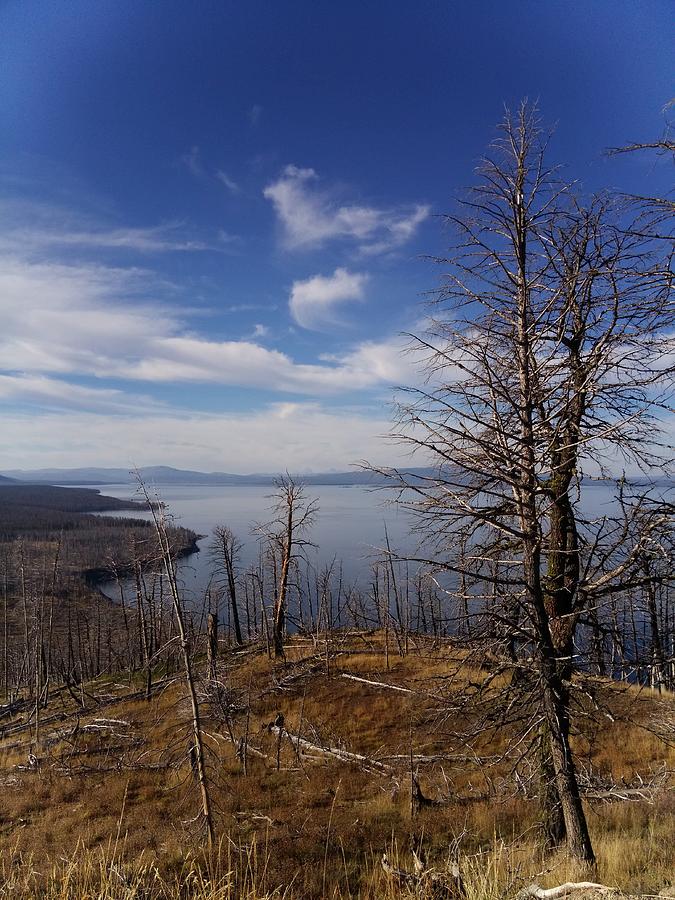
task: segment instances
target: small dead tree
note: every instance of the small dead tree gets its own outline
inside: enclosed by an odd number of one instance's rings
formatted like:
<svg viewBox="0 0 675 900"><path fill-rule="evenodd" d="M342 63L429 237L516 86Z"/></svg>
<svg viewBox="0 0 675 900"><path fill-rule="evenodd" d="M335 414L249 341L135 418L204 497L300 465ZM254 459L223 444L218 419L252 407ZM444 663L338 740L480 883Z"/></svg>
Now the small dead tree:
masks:
<svg viewBox="0 0 675 900"><path fill-rule="evenodd" d="M238 560L242 545L230 528L223 525L217 525L214 529L210 552L215 571L215 575L220 583L225 582L230 601L232 624L237 644L243 644L243 638L240 623L237 595L238 580L237 575Z"/></svg>
<svg viewBox="0 0 675 900"><path fill-rule="evenodd" d="M215 832L208 785L200 711L192 665L191 653L185 623L183 605L176 572L175 556L172 551L165 510L158 497L152 497L139 472L135 473L140 492L146 501L151 512L156 535L158 540L162 561L171 596L182 656L186 686L190 702L192 721L192 741L189 752L192 767L199 787L202 813L206 829L209 850L213 848Z"/></svg>
<svg viewBox="0 0 675 900"><path fill-rule="evenodd" d="M274 504L274 518L266 524L257 526L256 532L267 537L277 573L272 626L273 645L275 656L280 657L284 655L284 644L291 565L311 543L304 536L312 525L318 511L318 503L316 499L309 500L305 493L304 486L287 473L276 480L276 491L273 496Z"/></svg>

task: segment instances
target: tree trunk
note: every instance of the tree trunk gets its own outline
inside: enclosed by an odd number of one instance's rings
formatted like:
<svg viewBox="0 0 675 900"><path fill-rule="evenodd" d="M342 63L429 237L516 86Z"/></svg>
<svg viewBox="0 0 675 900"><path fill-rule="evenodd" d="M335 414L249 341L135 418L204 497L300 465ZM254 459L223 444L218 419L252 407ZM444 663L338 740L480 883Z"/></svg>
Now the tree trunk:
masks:
<svg viewBox="0 0 675 900"><path fill-rule="evenodd" d="M216 663L218 652L218 617L217 613L209 613L207 621L207 664L208 678L215 681L216 675Z"/></svg>
<svg viewBox="0 0 675 900"><path fill-rule="evenodd" d="M579 790L569 742L569 730L567 712L568 693L553 666L548 665L543 673L544 685L543 697L546 722L549 733L551 756L557 789L567 834L567 845L571 856L592 865L595 860Z"/></svg>
<svg viewBox="0 0 675 900"><path fill-rule="evenodd" d="M539 802L545 844L548 849L554 849L566 843L567 834L563 809L557 786L555 769L553 763L550 746L551 742L550 731L547 723L543 722L540 729L539 740L540 767Z"/></svg>
<svg viewBox="0 0 675 900"><path fill-rule="evenodd" d="M282 546L282 563L279 589L275 604L273 624L273 641L275 656L280 657L284 656L284 639L287 593L288 582L293 543L293 506L289 504L288 511L286 533Z"/></svg>
<svg viewBox="0 0 675 900"><path fill-rule="evenodd" d="M177 581L175 567L165 524L158 509L158 503L151 498L142 480L138 475L139 486L150 508L157 537L159 541L164 568L170 590L183 660L186 684L191 705L193 742L190 749L190 754L200 793L202 812L207 833L208 849L213 850L215 833L206 770L200 712L193 672L188 638L184 620L182 603Z"/></svg>

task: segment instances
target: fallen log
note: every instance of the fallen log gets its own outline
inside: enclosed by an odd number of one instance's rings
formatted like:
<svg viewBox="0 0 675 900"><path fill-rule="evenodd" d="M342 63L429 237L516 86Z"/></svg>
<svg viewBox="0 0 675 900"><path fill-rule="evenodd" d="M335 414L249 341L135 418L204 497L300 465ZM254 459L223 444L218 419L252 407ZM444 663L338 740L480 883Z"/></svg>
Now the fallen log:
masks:
<svg viewBox="0 0 675 900"><path fill-rule="evenodd" d="M393 768L363 755L332 747L327 747L314 744L299 736L289 732L282 726L271 724L268 730L279 737L286 735L297 752L301 749L310 751L312 753L331 756L344 762L356 763L362 767L373 771L377 773L392 776L396 774Z"/></svg>
<svg viewBox="0 0 675 900"><path fill-rule="evenodd" d="M77 757L88 757L104 755L109 756L115 753L127 753L131 750L141 747L146 743L144 739L140 738L136 738L126 743L109 746L90 748L73 749L52 758L56 762L64 762Z"/></svg>
<svg viewBox="0 0 675 900"><path fill-rule="evenodd" d="M517 896L517 900L525 900L525 898L536 898L536 900L557 900L557 898L565 897L567 894L579 891L596 891L602 893L610 893L616 891L616 889L602 884L590 882L568 882L556 887L546 889L542 888L535 884L532 884L520 891Z"/></svg>
<svg viewBox="0 0 675 900"><path fill-rule="evenodd" d="M146 688L122 695L109 696L105 694L103 698L93 697L97 702L96 708L81 707L68 712L61 712L41 719L41 727L57 722L67 721L76 717L83 717L101 709L110 706L139 699L145 699L147 695ZM0 740L26 730L34 728L34 724L31 720L17 725L0 728ZM153 694L177 679L173 678L154 682L151 689ZM97 721L107 721L105 720L93 720Z"/></svg>
<svg viewBox="0 0 675 900"><path fill-rule="evenodd" d="M341 673L340 677L368 685L414 695L414 694L419 693L411 689L389 683L372 680L346 673Z"/></svg>
<svg viewBox="0 0 675 900"><path fill-rule="evenodd" d="M470 757L453 754L414 755L406 754L390 754L392 755L381 756L383 760L395 762L418 764L444 762L466 762L467 760L474 761L474 757Z"/></svg>

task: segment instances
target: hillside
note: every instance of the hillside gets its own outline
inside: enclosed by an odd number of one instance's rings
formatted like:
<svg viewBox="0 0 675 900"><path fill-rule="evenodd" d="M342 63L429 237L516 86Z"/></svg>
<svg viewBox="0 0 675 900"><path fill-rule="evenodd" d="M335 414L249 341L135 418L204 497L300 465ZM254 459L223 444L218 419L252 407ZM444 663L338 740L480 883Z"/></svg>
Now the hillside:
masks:
<svg viewBox="0 0 675 900"><path fill-rule="evenodd" d="M275 665L260 644L234 650L222 645L215 679L205 678L205 659L198 662L211 787L220 841L219 859L206 865L201 854L204 839L197 820L198 798L186 754L188 711L181 682L170 656L167 668L155 671L151 700L143 700L143 674L131 682L102 677L78 688L54 690L40 713L39 746L29 698L2 706L2 782L5 788L0 833L0 854L10 862L0 880L5 895L31 897L52 878L49 896L249 898L363 897L447 896L439 891L453 884L448 865L456 856L467 897L514 896L535 877L542 884L559 884L580 875L562 856L545 859L535 826L537 805L527 769L500 757L510 742L508 729L470 753L456 738L461 715L455 702L481 674L459 645L410 635L409 652L395 653L381 632L335 633L313 639L297 637L290 642L286 663ZM576 740L583 762L582 782L599 863L593 879L629 892L655 893L671 885L675 749L666 749L655 733L672 726L675 701L599 679L585 714L593 721L592 737ZM414 873L413 848L439 878L422 883L384 870L381 860L384 850L399 872Z"/></svg>

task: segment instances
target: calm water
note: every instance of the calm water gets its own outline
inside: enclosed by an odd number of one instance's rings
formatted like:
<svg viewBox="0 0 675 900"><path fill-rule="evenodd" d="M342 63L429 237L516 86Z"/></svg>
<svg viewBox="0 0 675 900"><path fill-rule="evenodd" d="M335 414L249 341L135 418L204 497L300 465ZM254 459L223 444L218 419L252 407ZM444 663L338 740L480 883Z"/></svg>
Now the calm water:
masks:
<svg viewBox="0 0 675 900"><path fill-rule="evenodd" d="M346 579L356 580L367 572L371 562L385 542L385 523L392 549L404 549L412 547L407 514L386 503L386 492L359 486L311 486L306 489L307 498L318 500L318 512L313 526L307 536L317 547L306 552L309 560L316 568L330 563L335 557L342 562ZM194 597L202 596L209 583L211 571L208 549L214 527L218 525L228 525L242 542L241 563L244 569L257 560L259 552L259 540L252 532L257 523L265 523L273 517L273 486L218 486L162 485L157 491L177 525L189 528L203 536L198 543L201 551L180 561L179 572L186 590ZM86 485L98 489L104 494L122 499L139 499L134 485ZM150 513L143 511L123 511L117 514L125 517L149 519ZM104 591L114 597L118 596L116 586L103 586Z"/></svg>
<svg viewBox="0 0 675 900"><path fill-rule="evenodd" d="M392 549L412 552L416 541L409 534L410 519L404 512L386 502L389 492L358 486L313 486L305 488L307 497L318 499L319 508L314 525L308 536L317 547L307 551L309 561L316 567L321 567L336 558L342 563L346 580L355 581L366 577L372 562L385 542L385 524ZM269 486L219 486L161 485L157 491L176 523L203 535L199 542L200 551L180 561L179 571L187 596L202 598L212 576L208 550L214 526L227 524L242 542L241 566L244 570L259 557L259 541L252 531L257 523L264 523L273 517L273 488ZM600 516L610 512L613 504L611 487L602 483L590 482L585 491L584 510L587 515ZM104 494L122 499L139 499L135 485L94 485ZM120 512L125 517L150 518L149 512ZM110 596L118 597L117 587L112 585L103 588Z"/></svg>

